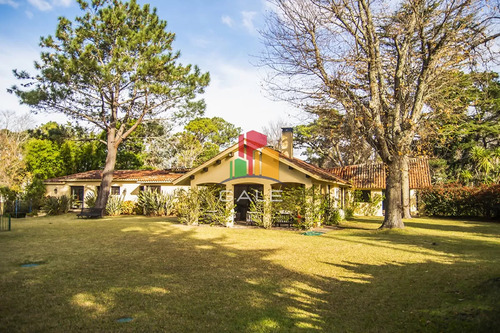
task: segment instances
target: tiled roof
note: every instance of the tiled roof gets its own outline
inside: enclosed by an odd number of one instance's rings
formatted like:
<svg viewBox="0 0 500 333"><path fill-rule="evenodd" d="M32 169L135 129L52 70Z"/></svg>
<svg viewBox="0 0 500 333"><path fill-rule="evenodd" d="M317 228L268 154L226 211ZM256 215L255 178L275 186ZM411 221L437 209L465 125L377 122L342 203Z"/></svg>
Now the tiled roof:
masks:
<svg viewBox="0 0 500 333"><path fill-rule="evenodd" d="M115 170L113 174L113 180L124 180L142 182L171 182L184 174L187 170ZM102 170L93 170L89 171L60 177L45 180L48 182L79 181L88 180L102 180Z"/></svg>
<svg viewBox="0 0 500 333"><path fill-rule="evenodd" d="M350 181L355 188L364 189L381 189L386 188L385 168L383 163L374 163L370 164L353 165L329 169L328 171L337 176ZM416 189L431 186L431 182L430 171L427 159L415 158L410 160L409 167L409 183L411 189Z"/></svg>
<svg viewBox="0 0 500 333"><path fill-rule="evenodd" d="M282 153L280 153L279 158L290 162L300 168L304 170L320 177L327 180L333 181L344 184L349 185L349 182L341 178L337 175L331 173L323 169L318 167L299 159L293 158L288 157Z"/></svg>

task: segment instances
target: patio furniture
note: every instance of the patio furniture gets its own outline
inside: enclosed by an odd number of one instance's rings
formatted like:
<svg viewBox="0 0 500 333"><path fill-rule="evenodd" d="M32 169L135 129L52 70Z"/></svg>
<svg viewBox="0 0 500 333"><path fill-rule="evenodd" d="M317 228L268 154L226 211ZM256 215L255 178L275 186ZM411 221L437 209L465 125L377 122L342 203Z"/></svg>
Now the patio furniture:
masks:
<svg viewBox="0 0 500 333"><path fill-rule="evenodd" d="M257 212L247 211L246 216L246 221L247 225L256 225L261 222L261 214L260 214Z"/></svg>
<svg viewBox="0 0 500 333"><path fill-rule="evenodd" d="M216 219L217 211L213 210L207 210L203 212L200 217L201 222L204 223L210 224L216 222Z"/></svg>
<svg viewBox="0 0 500 333"><path fill-rule="evenodd" d="M274 225L279 227L284 225L288 227L292 227L293 223L294 225L294 220L293 215L289 212L280 212L276 214L275 214L273 219L273 223Z"/></svg>

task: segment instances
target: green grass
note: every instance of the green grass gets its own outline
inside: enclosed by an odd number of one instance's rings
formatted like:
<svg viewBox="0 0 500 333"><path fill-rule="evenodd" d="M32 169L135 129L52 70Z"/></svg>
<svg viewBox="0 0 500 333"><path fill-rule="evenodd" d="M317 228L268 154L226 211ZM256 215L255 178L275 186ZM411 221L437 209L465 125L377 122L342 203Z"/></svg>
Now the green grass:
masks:
<svg viewBox="0 0 500 333"><path fill-rule="evenodd" d="M198 332L434 332L496 331L500 326L500 224L489 222L418 219L407 221L405 230L376 230L381 223L380 219L360 219L342 224L342 228L316 237L302 236L298 231L183 226L163 218L125 217L96 220L77 220L74 214L56 217L32 218L13 220L12 232L0 232L0 332L71 332L75 331ZM134 317L133 321L126 323L115 322L121 317ZM21 263L40 263L38 267L22 268Z"/></svg>

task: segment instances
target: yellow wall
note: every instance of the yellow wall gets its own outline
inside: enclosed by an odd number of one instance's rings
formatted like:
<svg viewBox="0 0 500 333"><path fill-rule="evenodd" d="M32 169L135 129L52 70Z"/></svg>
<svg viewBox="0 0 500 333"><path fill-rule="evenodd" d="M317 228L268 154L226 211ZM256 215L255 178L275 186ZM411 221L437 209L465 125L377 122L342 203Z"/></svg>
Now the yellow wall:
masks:
<svg viewBox="0 0 500 333"><path fill-rule="evenodd" d="M277 154L268 154L265 152L261 154L257 152L254 161L254 173L260 173L262 177L241 177L230 180L230 169L231 161L234 162L237 158L237 150L232 157L228 156L220 159L220 164L213 163L207 167L207 171L199 170L194 175L194 179L187 179L181 183L185 185L197 186L207 184L218 184L223 183L229 185L242 184L247 183L267 185L279 183L294 183L303 184L308 187L314 184L322 185L326 186L327 182L318 181L311 177L307 177L304 173L279 162L279 158Z"/></svg>

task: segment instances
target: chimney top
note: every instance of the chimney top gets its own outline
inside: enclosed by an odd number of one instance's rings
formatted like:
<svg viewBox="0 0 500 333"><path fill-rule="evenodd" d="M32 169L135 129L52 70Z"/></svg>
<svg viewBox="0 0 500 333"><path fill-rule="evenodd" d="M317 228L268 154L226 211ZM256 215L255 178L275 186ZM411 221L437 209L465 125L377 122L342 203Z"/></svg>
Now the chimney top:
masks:
<svg viewBox="0 0 500 333"><path fill-rule="evenodd" d="M288 158L293 158L293 128L289 127L283 127L282 130L281 144L281 148L285 156L290 157Z"/></svg>

